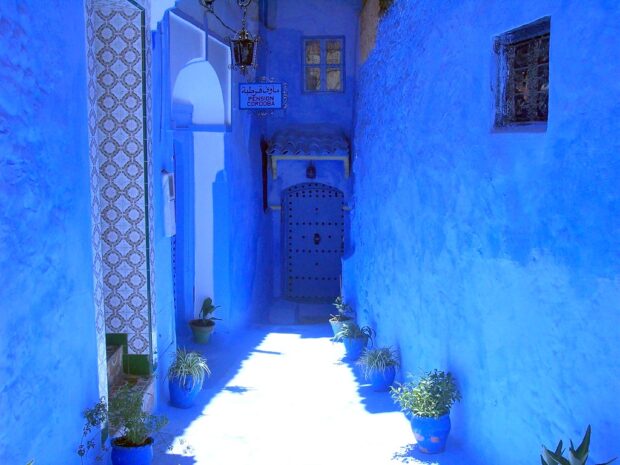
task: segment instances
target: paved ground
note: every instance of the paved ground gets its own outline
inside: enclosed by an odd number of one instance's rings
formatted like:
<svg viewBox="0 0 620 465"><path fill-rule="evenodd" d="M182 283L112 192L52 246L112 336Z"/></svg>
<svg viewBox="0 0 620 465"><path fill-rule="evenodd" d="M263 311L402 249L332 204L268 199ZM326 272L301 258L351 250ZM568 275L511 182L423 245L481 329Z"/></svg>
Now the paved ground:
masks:
<svg viewBox="0 0 620 465"><path fill-rule="evenodd" d="M216 334L210 344L203 346L185 345L206 355L213 373L200 395L196 406L185 411L164 405L159 410L169 417L170 422L160 439L154 465L375 465L402 463L413 464L468 465L472 462L459 459L458 447L449 442L446 453L435 456L425 456L415 451L414 439L408 421L394 406L388 393L374 393L359 377L357 369L341 360L344 350L341 344L331 342L329 324L259 326L236 335ZM172 445L169 451L162 450L165 441Z"/></svg>

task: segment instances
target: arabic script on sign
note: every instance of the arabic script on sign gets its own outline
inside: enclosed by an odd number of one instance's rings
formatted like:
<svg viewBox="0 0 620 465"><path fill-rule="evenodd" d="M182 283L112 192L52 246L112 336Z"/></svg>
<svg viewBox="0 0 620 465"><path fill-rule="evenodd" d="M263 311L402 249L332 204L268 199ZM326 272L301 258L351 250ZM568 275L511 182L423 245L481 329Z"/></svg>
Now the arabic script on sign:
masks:
<svg viewBox="0 0 620 465"><path fill-rule="evenodd" d="M240 109L281 109L283 100L282 95L282 83L250 83L248 84L239 84L239 93Z"/></svg>

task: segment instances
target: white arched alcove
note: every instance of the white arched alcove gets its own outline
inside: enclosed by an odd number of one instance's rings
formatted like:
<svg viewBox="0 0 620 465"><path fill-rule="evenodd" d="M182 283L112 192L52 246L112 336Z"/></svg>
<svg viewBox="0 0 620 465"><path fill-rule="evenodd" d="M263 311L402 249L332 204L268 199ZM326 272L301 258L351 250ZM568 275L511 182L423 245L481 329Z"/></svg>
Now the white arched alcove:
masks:
<svg viewBox="0 0 620 465"><path fill-rule="evenodd" d="M227 196L224 167L225 149L225 133L231 125L231 96L230 47L207 34L205 25L186 11L177 8L169 11L167 17L168 31L164 61L168 71L168 79L165 85L169 90L169 112L166 116L174 133L174 154L177 185L177 224L181 226L175 242L175 281L178 324L185 326L187 321L197 315L204 298L209 296L223 305L228 292L219 284L227 272L221 261L227 254L227 225L222 226L222 217L226 216ZM215 276L215 262L219 262L218 275Z"/></svg>
<svg viewBox="0 0 620 465"><path fill-rule="evenodd" d="M173 88L173 108L191 108L191 123L193 144L193 187L194 197L193 202L194 246L193 256L194 264L194 283L193 316L197 315L201 304L205 297L210 296L217 302L214 281L214 233L214 215L216 207L213 195L213 185L219 172L224 171L224 156L225 152L224 133L226 114L224 104L224 99L217 74L211 64L202 60L197 60L185 66L179 73ZM218 130L199 130L203 127L222 128Z"/></svg>

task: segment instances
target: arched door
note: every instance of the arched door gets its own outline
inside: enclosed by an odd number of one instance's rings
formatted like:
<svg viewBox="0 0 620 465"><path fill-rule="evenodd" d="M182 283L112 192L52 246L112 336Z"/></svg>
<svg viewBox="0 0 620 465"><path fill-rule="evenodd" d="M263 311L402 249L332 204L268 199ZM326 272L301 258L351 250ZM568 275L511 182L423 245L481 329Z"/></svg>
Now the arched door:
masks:
<svg viewBox="0 0 620 465"><path fill-rule="evenodd" d="M345 202L343 192L333 187L318 183L304 183L290 187L283 192L282 201L282 210L284 273L284 294L287 299L306 302L331 302L340 293L341 259L344 249L344 237L345 223L343 207Z"/></svg>

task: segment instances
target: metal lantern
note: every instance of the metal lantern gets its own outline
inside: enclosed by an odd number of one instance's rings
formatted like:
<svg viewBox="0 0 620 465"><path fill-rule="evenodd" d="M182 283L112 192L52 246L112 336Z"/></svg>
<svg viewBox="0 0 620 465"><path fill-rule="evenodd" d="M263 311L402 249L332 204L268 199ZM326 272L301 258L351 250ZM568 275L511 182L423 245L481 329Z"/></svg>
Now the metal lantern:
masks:
<svg viewBox="0 0 620 465"><path fill-rule="evenodd" d="M226 28L235 34L230 38L232 63L231 67L240 71L245 74L248 69L257 67L256 55L259 38L252 35L247 29L247 8L253 0L237 0L237 4L243 10L242 25L241 31L237 31L225 24L221 18L217 14L214 9L214 4L215 0L199 0L202 6L211 14Z"/></svg>
<svg viewBox="0 0 620 465"><path fill-rule="evenodd" d="M257 68L256 58L256 54L258 38L252 37L250 33L244 28L239 32L237 36L230 39L232 47L231 48L233 67L240 70L244 75L248 68Z"/></svg>

